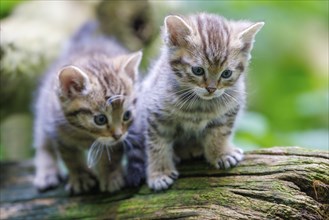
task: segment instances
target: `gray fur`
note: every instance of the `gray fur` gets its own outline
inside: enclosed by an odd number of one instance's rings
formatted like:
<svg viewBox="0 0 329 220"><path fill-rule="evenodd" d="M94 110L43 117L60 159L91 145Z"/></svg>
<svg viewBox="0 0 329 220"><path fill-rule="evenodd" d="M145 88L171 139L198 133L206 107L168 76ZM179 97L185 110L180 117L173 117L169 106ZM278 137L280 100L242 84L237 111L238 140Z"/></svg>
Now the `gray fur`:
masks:
<svg viewBox="0 0 329 220"><path fill-rule="evenodd" d="M98 180L101 191L107 191L111 192L121 189L124 185L124 168L121 163L123 156L123 141L128 133L128 129L131 123L131 119L124 121L123 116L129 109L134 117L134 83L141 57L141 52L130 54L114 40L95 34L97 28L89 25L81 29L73 38L59 59L46 74L40 86L35 106L34 145L36 149L35 163L36 167L36 174L34 183L40 191L55 187L60 183L60 173L57 160L62 159L69 172L69 180L65 188L75 194L89 191L96 187ZM91 148L97 154L96 169L92 169L86 165L85 151ZM107 124L97 125L93 117L100 114L107 115ZM106 148L105 152L98 152Z"/></svg>
<svg viewBox="0 0 329 220"><path fill-rule="evenodd" d="M140 135L146 148L147 160L147 182L149 187L156 191L168 188L179 175L175 165L175 161L194 158L204 155L208 162L217 168L228 168L236 165L243 157L242 150L234 147L231 141L235 120L237 116L244 106L246 98L245 93L245 70L248 64L254 36L263 24L243 21L229 21L219 16L207 14L199 14L188 17L168 16L165 20L163 35L165 43L160 56L142 84L138 95L137 110L139 116L134 122L133 126L135 130L140 131ZM191 71L191 66L202 66L206 73L202 76L195 76ZM233 70L233 76L229 79L221 79L221 73L227 69ZM206 87L211 85L216 87L214 94L208 94ZM254 25L259 28L248 29ZM240 36L243 31L247 33Z"/></svg>

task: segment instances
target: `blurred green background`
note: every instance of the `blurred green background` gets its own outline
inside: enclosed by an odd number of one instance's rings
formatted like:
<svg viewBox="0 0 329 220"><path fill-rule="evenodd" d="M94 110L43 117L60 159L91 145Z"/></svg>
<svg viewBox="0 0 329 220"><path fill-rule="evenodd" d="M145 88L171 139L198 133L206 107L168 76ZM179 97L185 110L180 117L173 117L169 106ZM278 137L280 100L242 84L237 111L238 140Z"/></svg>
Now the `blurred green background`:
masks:
<svg viewBox="0 0 329 220"><path fill-rule="evenodd" d="M308 148L328 150L329 140L328 128L329 124L329 94L328 51L328 29L329 24L328 1L244 1L151 1L154 18L158 28L162 24L165 14L189 14L197 12L209 12L219 14L231 19L245 19L255 21L265 21L265 27L257 34L248 75L248 102L247 111L241 117L237 125L237 131L233 141L238 145L247 150L263 147L296 145ZM18 111L21 117L25 118L25 124L14 128L8 128L12 125L7 125L7 119L11 114L1 114L1 131L0 160L11 160L31 157L33 153L31 145L31 131L32 123L31 114ZM144 71L158 53L161 42L158 37L149 48L143 49L146 53L143 59ZM7 19L13 9L23 1L1 1L1 19ZM22 146L11 147L12 141L18 139L24 139L26 143ZM2 104L0 109L5 110L6 106ZM29 109L29 106L22 106L22 109ZM42 68L37 74L41 74L44 68ZM6 132L7 128L13 132Z"/></svg>

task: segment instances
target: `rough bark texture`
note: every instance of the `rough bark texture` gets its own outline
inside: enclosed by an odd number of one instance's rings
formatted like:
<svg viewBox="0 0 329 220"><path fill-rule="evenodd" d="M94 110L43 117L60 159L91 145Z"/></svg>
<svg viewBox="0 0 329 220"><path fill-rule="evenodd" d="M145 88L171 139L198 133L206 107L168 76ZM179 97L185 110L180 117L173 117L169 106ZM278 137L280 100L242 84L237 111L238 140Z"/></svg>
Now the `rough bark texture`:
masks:
<svg viewBox="0 0 329 220"><path fill-rule="evenodd" d="M245 159L238 167L224 171L213 169L203 161L196 161L182 164L179 168L181 175L172 188L162 193L153 193L144 185L138 189L127 189L117 194L99 194L69 197L62 187L58 189L42 194L38 194L30 183L33 177L33 168L31 162L13 163L2 163L1 168L1 206L0 211L1 219L138 219L284 219L329 219L329 151L313 151L295 147L276 147L271 149L258 150L247 153Z"/></svg>

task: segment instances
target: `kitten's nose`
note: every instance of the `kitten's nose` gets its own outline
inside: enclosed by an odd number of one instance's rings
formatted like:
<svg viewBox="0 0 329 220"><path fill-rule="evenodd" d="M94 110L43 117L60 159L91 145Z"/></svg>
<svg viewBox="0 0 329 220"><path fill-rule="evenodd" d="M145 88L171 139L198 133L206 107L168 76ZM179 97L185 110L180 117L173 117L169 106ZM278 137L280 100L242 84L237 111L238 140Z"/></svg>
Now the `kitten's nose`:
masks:
<svg viewBox="0 0 329 220"><path fill-rule="evenodd" d="M111 136L116 140L118 140L122 137L122 133L115 133Z"/></svg>
<svg viewBox="0 0 329 220"><path fill-rule="evenodd" d="M206 87L206 90L211 94L215 92L217 88L213 87Z"/></svg>

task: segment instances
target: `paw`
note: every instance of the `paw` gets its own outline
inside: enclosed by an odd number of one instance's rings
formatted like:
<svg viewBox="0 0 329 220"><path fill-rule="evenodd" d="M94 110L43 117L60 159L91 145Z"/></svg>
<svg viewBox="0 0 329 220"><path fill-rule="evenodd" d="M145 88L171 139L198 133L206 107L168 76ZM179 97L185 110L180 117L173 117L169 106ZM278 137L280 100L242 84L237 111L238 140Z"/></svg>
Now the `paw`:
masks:
<svg viewBox="0 0 329 220"><path fill-rule="evenodd" d="M100 190L103 192L110 192L112 193L121 189L124 187L124 178L121 172L119 171L116 172L104 177L100 177Z"/></svg>
<svg viewBox="0 0 329 220"><path fill-rule="evenodd" d="M239 148L233 148L228 152L227 152L224 154L220 155L220 157L216 160L215 167L221 169L227 169L236 166L239 162L243 160L244 157L243 150Z"/></svg>
<svg viewBox="0 0 329 220"><path fill-rule="evenodd" d="M53 169L51 170L46 170L38 171L34 179L34 185L37 189L40 192L44 192L48 190L56 188L63 180L63 177L60 175L58 170L57 169Z"/></svg>
<svg viewBox="0 0 329 220"><path fill-rule="evenodd" d="M71 195L74 195L84 193L91 191L95 189L97 185L97 180L93 174L87 171L80 171L80 173L76 174L70 174L68 182L65 187L66 190L70 192Z"/></svg>
<svg viewBox="0 0 329 220"><path fill-rule="evenodd" d="M154 175L149 175L148 178L147 182L149 187L153 190L156 191L161 191L169 188L174 182L174 180L178 178L179 174L175 169L174 171L168 172L167 173L169 174L163 173L158 173Z"/></svg>

